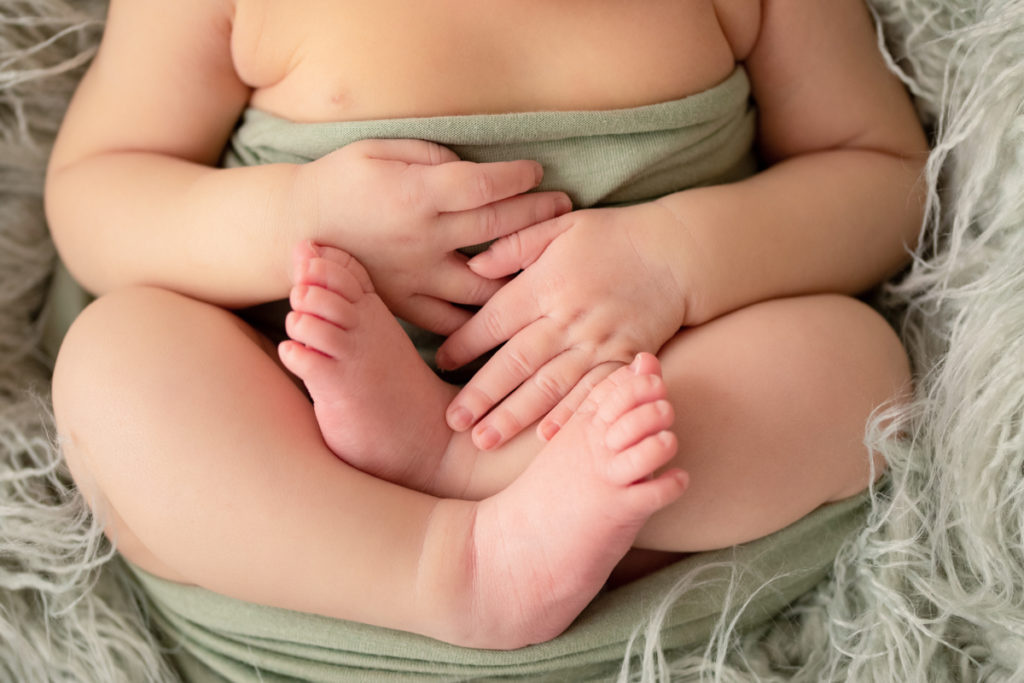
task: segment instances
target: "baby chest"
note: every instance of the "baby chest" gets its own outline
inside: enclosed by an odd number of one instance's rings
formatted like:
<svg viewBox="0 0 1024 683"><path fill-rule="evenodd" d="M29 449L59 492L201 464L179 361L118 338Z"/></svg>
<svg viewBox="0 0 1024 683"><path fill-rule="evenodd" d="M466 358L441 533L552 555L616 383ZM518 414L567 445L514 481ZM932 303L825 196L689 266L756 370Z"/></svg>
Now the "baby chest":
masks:
<svg viewBox="0 0 1024 683"><path fill-rule="evenodd" d="M296 121L346 120L471 113L619 108L670 100L707 88L728 76L737 60L711 0L646 0L642 4L625 0L520 0L516 2L441 0L427 3L392 0L369 2L334 0L238 0L232 36L232 52L240 77L253 88L252 105Z"/></svg>

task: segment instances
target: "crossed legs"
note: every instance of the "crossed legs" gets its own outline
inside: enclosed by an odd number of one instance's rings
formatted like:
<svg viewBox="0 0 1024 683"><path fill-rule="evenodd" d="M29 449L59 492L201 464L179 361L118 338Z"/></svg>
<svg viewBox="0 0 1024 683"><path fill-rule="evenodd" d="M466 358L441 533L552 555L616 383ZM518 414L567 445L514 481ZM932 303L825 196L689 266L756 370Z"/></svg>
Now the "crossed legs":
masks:
<svg viewBox="0 0 1024 683"><path fill-rule="evenodd" d="M869 309L843 297L816 297L761 304L679 335L661 353L666 383L650 357L618 373L593 393L591 403L546 447L529 434L514 442L509 457L487 461L515 482L479 503L432 496L370 475L338 458L325 443L313 408L259 336L226 311L161 290L139 289L111 294L92 305L70 331L55 371L54 400L60 434L73 476L127 558L156 574L247 600L419 632L460 644L489 647L515 647L555 636L571 622L631 544L675 552L717 547L769 533L824 503L854 493L868 484L869 457L860 442L864 422L873 407L896 395L908 380L905 359L893 334ZM674 439L664 434L671 420L660 407L665 399L675 407ZM670 470L678 465L691 473L691 490ZM541 587L537 594L509 591L509 585Z"/></svg>

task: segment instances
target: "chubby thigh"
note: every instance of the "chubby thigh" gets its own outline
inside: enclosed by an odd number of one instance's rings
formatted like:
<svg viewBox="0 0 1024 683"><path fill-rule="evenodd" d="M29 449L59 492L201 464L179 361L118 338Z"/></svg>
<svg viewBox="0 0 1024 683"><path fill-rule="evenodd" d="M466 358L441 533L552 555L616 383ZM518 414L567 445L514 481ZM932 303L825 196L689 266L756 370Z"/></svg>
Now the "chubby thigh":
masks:
<svg viewBox="0 0 1024 683"><path fill-rule="evenodd" d="M764 301L679 333L659 354L676 416L674 428L679 442L678 455L672 464L690 473L690 486L683 498L652 516L634 545L649 549L691 552L723 547L766 535L799 519L821 505L860 493L883 471L884 461L865 447L865 429L873 411L887 405L897 405L909 395L911 379L907 355L894 331L878 313L857 299L838 295L818 295Z"/></svg>
<svg viewBox="0 0 1024 683"><path fill-rule="evenodd" d="M126 558L161 577L202 586L239 599L421 632L438 612L416 596L418 558L437 499L375 479L345 464L326 448L307 397L279 365L269 344L230 312L164 290L141 288L118 291L94 302L71 327L54 371L54 405L63 448L74 478ZM690 473L690 487L680 500L654 515L637 536L636 547L679 552L718 548L766 535L804 516L819 505L858 493L882 467L863 446L864 426L875 408L904 394L910 381L906 356L895 334L877 313L854 299L831 294L766 301L678 334L659 354L676 418L679 451L672 464ZM389 586L371 596L343 586Z"/></svg>
<svg viewBox="0 0 1024 683"><path fill-rule="evenodd" d="M83 312L68 333L54 369L53 395L59 438L74 479L124 556L144 569L170 580L196 584L244 600L422 632L431 609L419 609L414 591L418 553L436 499L377 480L346 465L325 447L308 399L279 366L269 345L230 312L167 291L135 287L103 296ZM342 586L389 585L390 589L371 596Z"/></svg>

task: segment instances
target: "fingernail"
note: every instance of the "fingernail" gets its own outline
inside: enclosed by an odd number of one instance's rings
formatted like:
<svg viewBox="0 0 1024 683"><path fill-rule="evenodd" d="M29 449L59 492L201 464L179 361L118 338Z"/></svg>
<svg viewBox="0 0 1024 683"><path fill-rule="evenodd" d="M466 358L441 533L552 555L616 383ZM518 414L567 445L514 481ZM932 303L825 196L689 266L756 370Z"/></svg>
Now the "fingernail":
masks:
<svg viewBox="0 0 1024 683"><path fill-rule="evenodd" d="M572 201L567 195L560 195L556 200L556 214L561 215L570 212L572 209Z"/></svg>
<svg viewBox="0 0 1024 683"><path fill-rule="evenodd" d="M451 428L457 431L463 431L471 426L473 421L473 416L465 407L457 407L450 411L448 422Z"/></svg>
<svg viewBox="0 0 1024 683"><path fill-rule="evenodd" d="M638 352L630 364L630 369L634 371L634 373L638 372L639 368L639 363L640 355Z"/></svg>
<svg viewBox="0 0 1024 683"><path fill-rule="evenodd" d="M487 450L497 446L501 438L499 432L489 425L476 430L474 437L475 441L480 448Z"/></svg>
<svg viewBox="0 0 1024 683"><path fill-rule="evenodd" d="M480 266L485 264L488 257L489 251L484 251L471 258L467 262L467 267L468 267L475 272L476 268Z"/></svg>
<svg viewBox="0 0 1024 683"><path fill-rule="evenodd" d="M535 162L534 166L535 176L535 184L539 184L543 178L544 172L543 168L540 163Z"/></svg>
<svg viewBox="0 0 1024 683"><path fill-rule="evenodd" d="M552 439L555 434L559 431L559 426L553 422L546 422L541 424L538 429L539 435L543 440L548 441Z"/></svg>

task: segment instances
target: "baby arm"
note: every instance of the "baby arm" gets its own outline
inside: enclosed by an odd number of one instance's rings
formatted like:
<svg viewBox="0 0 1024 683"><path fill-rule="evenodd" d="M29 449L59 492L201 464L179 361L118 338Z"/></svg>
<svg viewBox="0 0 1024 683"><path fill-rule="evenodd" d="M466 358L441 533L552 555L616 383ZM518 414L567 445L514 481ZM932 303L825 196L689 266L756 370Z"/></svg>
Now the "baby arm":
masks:
<svg viewBox="0 0 1024 683"><path fill-rule="evenodd" d="M213 168L251 91L235 71L231 52L232 2L192 0L172 4L112 1L103 44L70 107L53 154L47 181L47 210L56 243L70 270L89 289L100 294L130 284L156 285L222 306L237 307L285 297L290 287L288 271L293 244L307 239L343 247L368 265L389 305L413 321L440 332L449 332L468 315L448 302L481 304L501 284L473 274L453 250L490 239L567 210L567 201L559 192L519 196L540 181L536 163L468 164L441 147L418 141L359 142L307 165L277 164L228 170Z"/></svg>
<svg viewBox="0 0 1024 683"><path fill-rule="evenodd" d="M684 323L693 326L757 301L817 292L860 293L894 274L906 263L917 242L923 215L922 171L929 149L921 126L902 84L890 73L880 53L871 18L862 0L816 3L777 0L764 2L760 35L746 62L759 112L759 152L768 169L741 182L678 193L659 200L675 214L695 257L675 251L687 273L689 298Z"/></svg>
<svg viewBox="0 0 1024 683"><path fill-rule="evenodd" d="M769 168L751 178L733 184L688 190L659 199L642 220L634 206L628 224L630 252L621 252L620 238L601 238L595 247L608 250L598 269L579 270L570 251L555 248L586 226L609 221L595 211L569 215L497 243L473 263L477 272L495 275L526 269L440 348L439 359L446 366L457 366L501 342L511 339L456 397L447 414L454 429L475 425L474 436L480 446L494 447L559 404L541 425L542 437L551 434L577 404L582 392L607 371L607 361L620 361L621 345L607 341L640 338L652 343L663 336L662 321L673 318L680 326L694 326L758 301L815 292L858 293L892 274L904 263L915 244L922 216L922 198L917 185L928 149L908 97L880 58L868 11L860 0L812 4L779 0L762 2L761 32L745 60L760 112L759 149ZM646 290L669 292L668 298L638 298L598 330L576 323L610 304L608 297L635 286L615 278L625 274L619 263L637 254L645 264L639 275L661 279L661 285L645 285ZM584 288L601 297L584 301L539 292L535 283L560 277L563 272L606 282ZM578 362L580 348L597 350L585 363ZM551 319L572 323L552 330Z"/></svg>
<svg viewBox="0 0 1024 683"><path fill-rule="evenodd" d="M249 97L249 88L235 75L230 49L232 2L191 0L171 4L114 0L110 5L105 33L99 52L71 102L51 159L46 186L47 213L55 241L71 272L89 289L99 294L129 284L154 284L225 305L245 305L287 290L286 265L287 243L280 235L297 229L300 214L293 193L295 168L279 165L220 173L211 169Z"/></svg>

